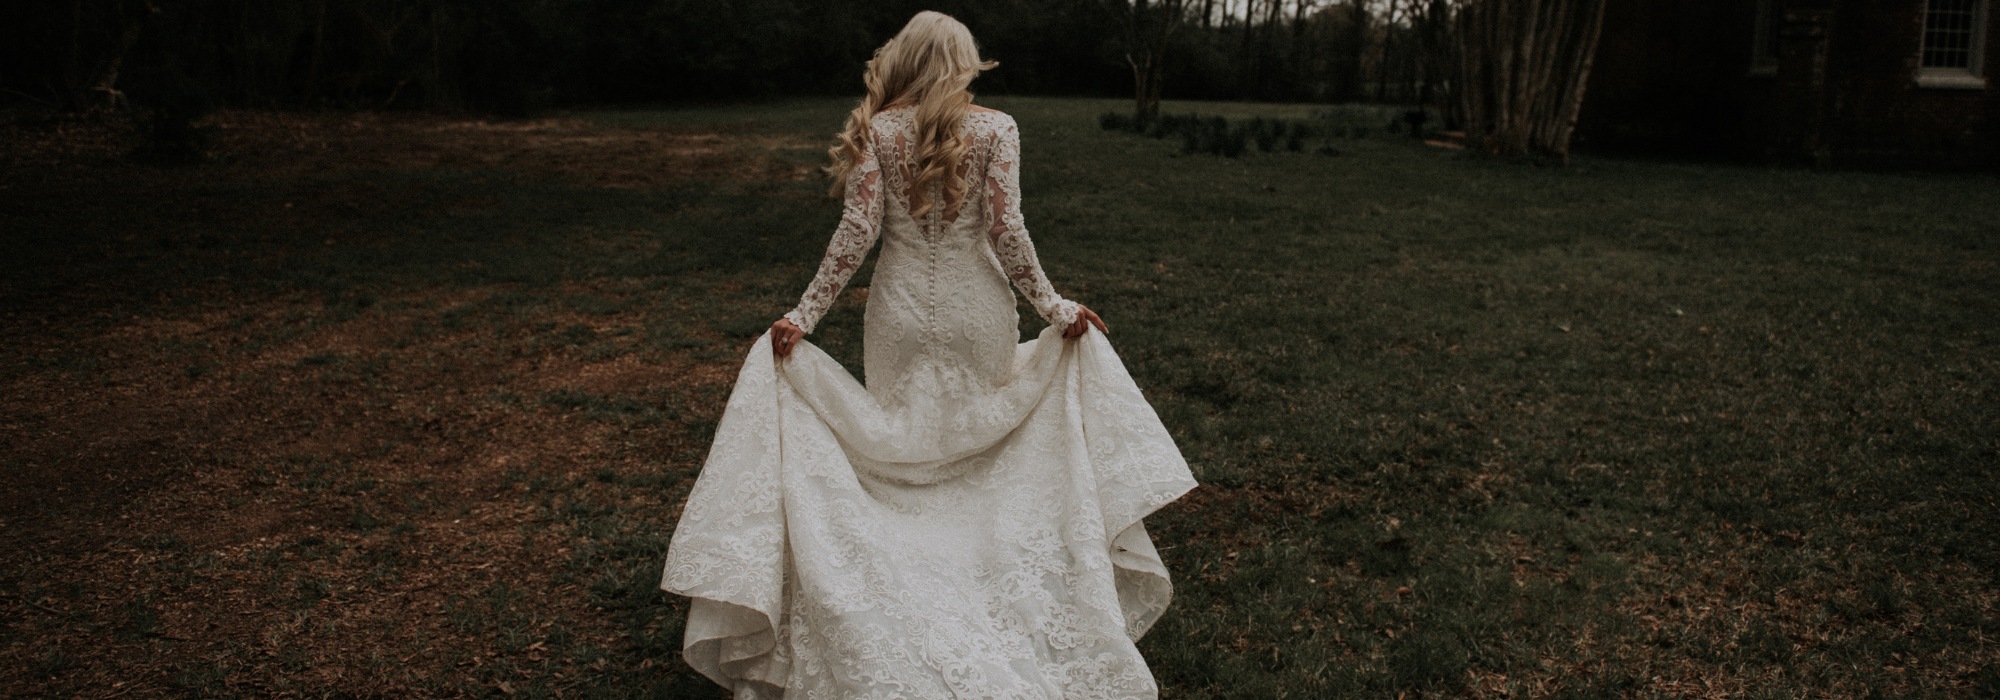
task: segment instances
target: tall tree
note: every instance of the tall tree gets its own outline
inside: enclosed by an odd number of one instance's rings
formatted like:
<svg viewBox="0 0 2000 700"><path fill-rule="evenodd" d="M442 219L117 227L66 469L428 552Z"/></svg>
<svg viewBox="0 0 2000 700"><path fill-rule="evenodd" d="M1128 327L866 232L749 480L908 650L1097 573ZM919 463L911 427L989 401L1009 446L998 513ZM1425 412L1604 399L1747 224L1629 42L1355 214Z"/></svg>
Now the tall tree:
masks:
<svg viewBox="0 0 2000 700"><path fill-rule="evenodd" d="M1277 37L1281 36L1283 4L1282 0L1268 0L1267 13L1264 24L1265 28L1261 35L1263 39L1263 46L1258 52L1258 79L1253 85L1259 88L1265 87L1274 68L1281 68L1281 66L1268 66L1265 58L1282 60L1275 47ZM1258 94L1265 99L1270 99L1273 93L1282 94L1290 93L1290 85L1279 89L1270 91L1260 90Z"/></svg>
<svg viewBox="0 0 2000 700"><path fill-rule="evenodd" d="M1447 128L1456 127L1462 123L1452 91L1457 88L1459 81L1451 74L1461 65L1456 55L1459 47L1453 33L1456 4L1451 0L1419 0L1421 4L1412 20L1420 46L1420 85L1417 91L1417 99L1420 107L1427 107L1435 101L1443 104ZM1435 94L1442 89L1443 95Z"/></svg>
<svg viewBox="0 0 2000 700"><path fill-rule="evenodd" d="M1372 16L1364 0L1349 0L1344 10L1346 35L1339 41L1341 62L1336 75L1336 98L1340 101L1356 101L1362 99L1364 90L1363 75L1364 58L1366 54Z"/></svg>
<svg viewBox="0 0 2000 700"><path fill-rule="evenodd" d="M1296 0L1291 27L1289 63L1290 67L1289 92L1293 99L1316 99L1324 93L1317 83L1315 69L1319 61L1317 42L1307 41L1309 11L1317 8L1318 0Z"/></svg>
<svg viewBox="0 0 2000 700"><path fill-rule="evenodd" d="M141 36L150 4L131 0L114 0L110 2L95 3L90 14L85 13L83 0L71 4L72 22L67 52L68 80L64 102L70 110L97 108L117 109L126 105L126 98L118 86L124 62ZM82 28L86 17L92 17L108 35L99 40L89 73L80 73L80 58L84 53Z"/></svg>
<svg viewBox="0 0 2000 700"><path fill-rule="evenodd" d="M1498 155L1540 155L1568 162L1569 147L1601 32L1606 0L1466 0L1460 13L1461 102L1470 144Z"/></svg>
<svg viewBox="0 0 2000 700"><path fill-rule="evenodd" d="M1383 13L1381 45L1379 59L1377 63L1376 88L1375 101L1387 103L1395 60L1396 38L1398 31L1397 25L1401 19L1399 11L1401 4L1399 0L1387 0L1387 6Z"/></svg>
<svg viewBox="0 0 2000 700"><path fill-rule="evenodd" d="M1255 99L1255 87L1258 83L1258 68L1257 61L1258 53L1254 44L1256 19L1258 12L1257 0L1245 0L1245 5L1239 53L1240 60L1239 90L1244 92L1239 93L1237 99Z"/></svg>
<svg viewBox="0 0 2000 700"><path fill-rule="evenodd" d="M1174 33L1186 19L1189 0L1107 0L1122 24L1124 56L1133 73L1135 88L1135 115L1141 119L1152 119L1158 115L1161 88L1167 49Z"/></svg>

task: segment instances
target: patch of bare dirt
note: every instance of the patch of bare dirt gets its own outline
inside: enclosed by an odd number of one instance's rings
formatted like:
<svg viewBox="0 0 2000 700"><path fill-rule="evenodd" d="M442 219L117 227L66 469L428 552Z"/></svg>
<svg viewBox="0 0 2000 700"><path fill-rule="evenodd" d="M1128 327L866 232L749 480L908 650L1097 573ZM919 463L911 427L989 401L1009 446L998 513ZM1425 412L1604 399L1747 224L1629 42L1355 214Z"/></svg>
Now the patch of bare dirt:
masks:
<svg viewBox="0 0 2000 700"><path fill-rule="evenodd" d="M431 170L501 170L570 179L585 186L662 188L697 180L722 183L797 181L819 176L816 167L787 163L778 155L782 150L820 147L825 144L795 137L690 127L613 128L574 118L495 120L394 112L353 114L222 111L195 124L207 135L199 177L212 181L339 173ZM10 166L0 181L96 179L136 169L140 177L162 169L127 157L144 144L131 122L115 114L0 124L0 161Z"/></svg>
<svg viewBox="0 0 2000 700"><path fill-rule="evenodd" d="M535 690L558 696L613 679L643 683L690 673L675 657L638 657L634 629L591 601L592 580L623 575L618 543L666 529L706 447L697 438L733 377L731 364L612 333L645 325L649 304L612 314L579 314L555 305L453 327L442 315L502 290L409 290L347 320L313 294L249 298L209 288L170 291L201 303L168 305L74 266L37 273L78 277L25 298L0 280L0 444L0 695L118 697L327 694L394 698ZM112 118L0 126L0 220L121 192L173 193L194 185L318 173L492 169L563 178L594 187L667 187L691 180L749 183L813 177L776 154L799 145L773 137L682 129L610 129L571 119L487 122L420 115L303 115L224 112L211 118L214 162L186 169L132 163L131 127ZM289 212L162 212L163 228L228 225L284 227L351 192ZM637 422L609 419L543 399L559 389L640 402L657 410ZM146 248L160 232L85 231L84 257ZM551 343L531 329L582 326L605 333L592 348ZM644 290L581 282L568 292L628 298Z"/></svg>
<svg viewBox="0 0 2000 700"><path fill-rule="evenodd" d="M812 167L785 164L773 154L784 148L809 148L816 144L792 138L688 128L606 128L584 120L559 118L513 121L467 120L416 114L380 114L309 116L270 113L224 112L205 120L216 135L216 156L232 164L274 175L360 169L374 170L493 169L571 178L583 185L610 187L665 187L697 179L720 182L796 181L816 176Z"/></svg>
<svg viewBox="0 0 2000 700"><path fill-rule="evenodd" d="M379 314L302 333L254 352L231 353L321 313L316 303L274 301L239 309L258 322L233 324L211 313L134 319L103 330L85 347L58 350L102 358L93 369L16 373L0 392L0 442L7 444L10 478L0 483L7 598L0 598L16 642L0 650L0 686L14 692L146 696L206 688L261 695L315 687L366 695L431 695L462 669L509 655L505 634L466 615L518 619L506 633L534 636L560 624L566 649L585 643L616 650L621 629L560 576L576 540L522 482L533 478L566 485L563 500L606 503L668 526L671 496L654 490L619 490L593 480L594 473L692 475L700 450L683 420L628 427L540 404L536 396L564 386L594 393L679 392L691 399L677 409L689 420L720 412L698 397L719 396L729 371L679 355L642 359L633 353L594 362L572 347L522 357L520 339L492 326L397 344L423 314ZM584 318L551 310L545 323L637 323L640 315ZM517 663L557 663L557 650L547 645L513 655ZM198 377L184 369L190 345L212 348ZM393 652L399 674L382 674L380 654ZM181 677L214 673L214 687Z"/></svg>

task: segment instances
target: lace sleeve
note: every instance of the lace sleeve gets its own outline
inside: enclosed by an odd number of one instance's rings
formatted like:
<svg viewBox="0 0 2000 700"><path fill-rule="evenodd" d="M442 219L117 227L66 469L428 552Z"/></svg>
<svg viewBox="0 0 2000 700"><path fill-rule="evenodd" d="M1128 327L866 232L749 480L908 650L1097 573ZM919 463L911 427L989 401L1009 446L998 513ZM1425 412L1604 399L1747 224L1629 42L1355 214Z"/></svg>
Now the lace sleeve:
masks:
<svg viewBox="0 0 2000 700"><path fill-rule="evenodd" d="M802 296L798 306L784 316L806 333L813 331L878 238L884 210L880 189L880 172L872 141L863 150L863 160L850 174L846 185L843 215L815 277Z"/></svg>
<svg viewBox="0 0 2000 700"><path fill-rule="evenodd" d="M1004 119L995 136L985 175L991 226L989 234L993 250L1005 273L1044 320L1052 325L1064 328L1073 322L1077 314L1077 303L1063 298L1055 292L1040 266L1035 250L1026 230L1020 208L1019 168L1020 164L1018 127L1011 119Z"/></svg>

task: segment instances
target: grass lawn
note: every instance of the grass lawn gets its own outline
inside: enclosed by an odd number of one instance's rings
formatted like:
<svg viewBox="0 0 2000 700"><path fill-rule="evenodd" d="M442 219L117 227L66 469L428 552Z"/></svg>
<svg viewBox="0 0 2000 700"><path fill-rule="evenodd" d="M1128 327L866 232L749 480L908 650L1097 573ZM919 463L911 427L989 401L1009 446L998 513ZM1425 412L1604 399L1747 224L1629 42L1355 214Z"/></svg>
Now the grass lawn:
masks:
<svg viewBox="0 0 2000 700"><path fill-rule="evenodd" d="M1179 156L1179 144L1099 129L1095 118L1123 101L989 98L1022 124L1027 221L1057 288L1105 315L1113 341L1205 485L1148 521L1177 582L1176 604L1141 644L1169 698L1968 698L2000 695L2000 404L1995 398L2000 317L2000 177L1837 172L1584 158L1564 169L1469 157L1374 131L1332 139L1337 155ZM217 114L213 163L178 168L128 162L126 133L107 123L37 122L0 127L0 224L10 253L0 257L0 694L12 696L338 696L723 697L678 660L685 601L656 590L666 545L748 341L797 301L839 214L812 173L847 101L803 100L748 107L584 113L495 122L413 115ZM859 373L861 304L848 293L813 339ZM1167 113L1303 118L1304 106L1167 103Z"/></svg>

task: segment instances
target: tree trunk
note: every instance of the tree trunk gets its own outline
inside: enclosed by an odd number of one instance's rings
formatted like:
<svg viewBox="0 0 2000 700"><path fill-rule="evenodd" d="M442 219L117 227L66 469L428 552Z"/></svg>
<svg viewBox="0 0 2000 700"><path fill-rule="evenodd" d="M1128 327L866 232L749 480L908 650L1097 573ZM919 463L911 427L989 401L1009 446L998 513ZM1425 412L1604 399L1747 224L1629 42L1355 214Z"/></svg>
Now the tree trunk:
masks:
<svg viewBox="0 0 2000 700"><path fill-rule="evenodd" d="M1132 0L1129 11L1127 36L1126 59L1132 70L1135 83L1135 117L1142 122L1149 121L1157 115L1157 103L1148 99L1153 92L1151 81L1153 74L1150 47L1144 44L1145 29L1144 20L1148 7L1148 0ZM1134 54L1138 54L1138 59L1134 60Z"/></svg>
<svg viewBox="0 0 2000 700"><path fill-rule="evenodd" d="M1458 27L1461 71L1458 89L1470 144L1495 155L1538 155L1565 162L1600 34L1606 0L1469 0L1461 10Z"/></svg>
<svg viewBox="0 0 2000 700"><path fill-rule="evenodd" d="M89 82L87 106L114 110L129 106L124 94L116 88L124 57L137 42L144 24L144 17L135 20L126 15L122 3L116 6L120 28L116 46L102 59Z"/></svg>
<svg viewBox="0 0 2000 700"><path fill-rule="evenodd" d="M306 74L306 83L304 87L305 104L312 105L316 102L318 95L320 65L322 60L326 7L326 0L318 0L311 46Z"/></svg>
<svg viewBox="0 0 2000 700"><path fill-rule="evenodd" d="M1245 75L1239 80L1239 91L1245 90L1244 86L1249 86L1248 92L1239 92L1238 99L1254 99L1256 87L1260 80L1257 57L1254 44L1256 14L1258 9L1257 0L1246 0L1242 37L1239 51L1242 57L1241 65Z"/></svg>
<svg viewBox="0 0 2000 700"><path fill-rule="evenodd" d="M425 97L429 108L435 110L445 107L446 103L442 62L442 44L440 36L443 19L443 8L434 7L430 9L428 26L430 33L430 71L424 86Z"/></svg>
<svg viewBox="0 0 2000 700"><path fill-rule="evenodd" d="M1421 106L1437 104L1443 114L1443 129L1458 130L1463 124L1463 115L1455 95L1458 81L1454 71L1458 65L1455 15L1456 3L1451 0L1423 0L1423 9L1419 18L1423 27L1419 35L1422 42L1422 82L1419 98Z"/></svg>
<svg viewBox="0 0 2000 700"><path fill-rule="evenodd" d="M1552 119L1548 121L1541 142L1547 152L1567 164L1569 156L1569 146L1574 133L1588 84L1588 78L1594 64L1594 54L1600 40L1606 0L1598 0L1593 3L1586 3L1585 17L1580 18L1582 36L1578 39L1583 46L1572 52L1568 81L1560 93L1564 98Z"/></svg>
<svg viewBox="0 0 2000 700"><path fill-rule="evenodd" d="M1259 63L1267 68L1283 69L1282 59L1276 49L1276 36L1281 29L1282 21L1283 0L1268 0L1267 11L1264 28L1261 33L1262 41L1258 51ZM1263 99L1288 99L1290 86L1283 86L1277 90L1269 91L1263 90L1263 74L1270 71L1260 70L1260 77L1258 95ZM1272 67L1271 62L1263 59L1278 59L1278 65ZM1282 74L1275 82L1283 82Z"/></svg>
<svg viewBox="0 0 2000 700"><path fill-rule="evenodd" d="M241 103L248 105L256 105L255 71L259 62L254 52L254 44L257 37L254 31L254 24L249 16L253 4L246 2L238 6L236 37L236 59L233 67Z"/></svg>
<svg viewBox="0 0 2000 700"><path fill-rule="evenodd" d="M1173 32L1185 18L1188 0L1119 0L1115 5L1123 16L1125 33L1125 58L1133 73L1135 85L1135 116L1142 121L1157 118L1167 46Z"/></svg>
<svg viewBox="0 0 2000 700"><path fill-rule="evenodd" d="M1150 98L1157 93L1152 83L1154 72L1149 62L1141 62L1128 55L1127 60L1132 70L1135 82L1135 117L1142 122L1148 121L1157 116L1157 101Z"/></svg>
<svg viewBox="0 0 2000 700"><path fill-rule="evenodd" d="M1337 58L1340 62L1339 71L1335 77L1337 84L1334 97L1337 101L1352 102L1361 99L1363 91L1362 80L1364 59L1367 53L1368 25L1370 15L1363 0L1349 0L1346 9L1346 21L1343 51Z"/></svg>
<svg viewBox="0 0 2000 700"><path fill-rule="evenodd" d="M1397 12L1400 4L1399 0L1390 0L1384 15L1382 44L1377 65L1375 102L1387 102L1388 88L1391 81L1391 70L1396 30L1395 25Z"/></svg>
<svg viewBox="0 0 2000 700"><path fill-rule="evenodd" d="M1163 84L1164 58L1165 48L1163 44L1158 49L1152 63L1151 73L1148 82L1148 91L1145 98L1145 106L1149 118L1154 118L1158 116L1161 97L1161 89Z"/></svg>
<svg viewBox="0 0 2000 700"><path fill-rule="evenodd" d="M70 33L63 73L61 77L60 95L65 111L73 112L81 110L84 100L80 87L82 80L80 72L82 9L82 0L72 0Z"/></svg>
<svg viewBox="0 0 2000 700"><path fill-rule="evenodd" d="M1316 9L1316 0L1297 0L1292 27L1290 63L1293 67L1292 98L1313 101L1324 99L1325 92L1318 67L1318 45L1307 37L1309 9Z"/></svg>

